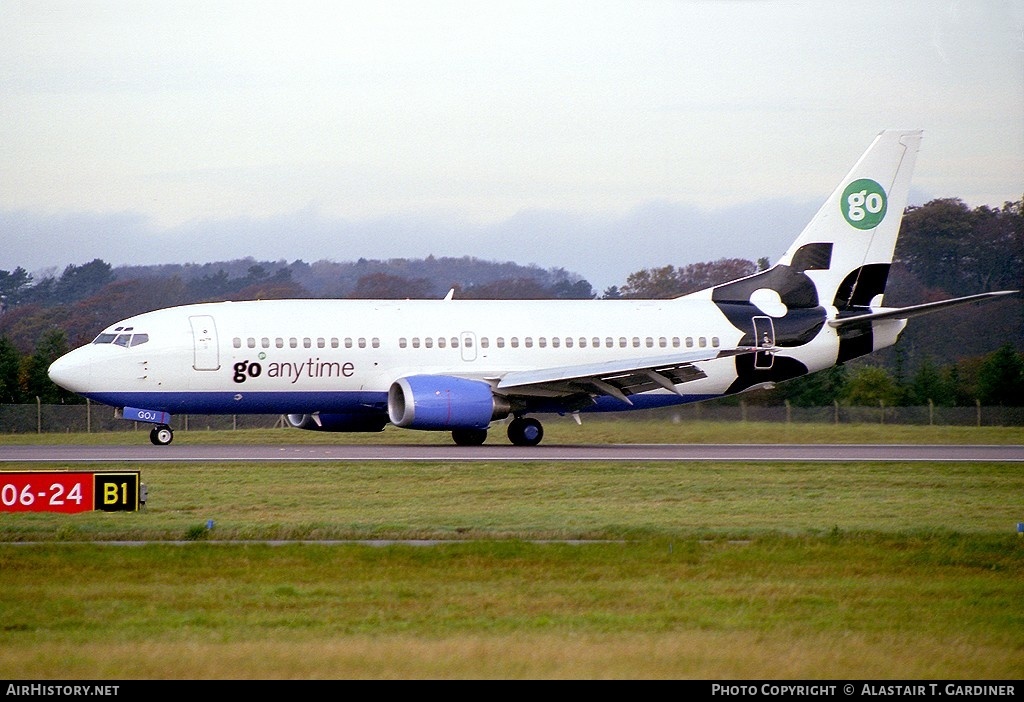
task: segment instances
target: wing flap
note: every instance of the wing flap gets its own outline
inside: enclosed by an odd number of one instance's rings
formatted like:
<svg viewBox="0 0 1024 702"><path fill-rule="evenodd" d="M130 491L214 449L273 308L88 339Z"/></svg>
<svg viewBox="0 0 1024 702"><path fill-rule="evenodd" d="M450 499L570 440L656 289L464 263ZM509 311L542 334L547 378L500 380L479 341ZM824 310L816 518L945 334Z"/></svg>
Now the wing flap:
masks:
<svg viewBox="0 0 1024 702"><path fill-rule="evenodd" d="M632 404L628 396L661 388L681 394L677 385L706 377L706 372L695 364L764 350L753 347L738 347L733 349L713 349L654 357L627 359L599 363L509 372L497 382L496 391L508 395L519 395L537 397L560 397L583 394L612 396L627 404Z"/></svg>

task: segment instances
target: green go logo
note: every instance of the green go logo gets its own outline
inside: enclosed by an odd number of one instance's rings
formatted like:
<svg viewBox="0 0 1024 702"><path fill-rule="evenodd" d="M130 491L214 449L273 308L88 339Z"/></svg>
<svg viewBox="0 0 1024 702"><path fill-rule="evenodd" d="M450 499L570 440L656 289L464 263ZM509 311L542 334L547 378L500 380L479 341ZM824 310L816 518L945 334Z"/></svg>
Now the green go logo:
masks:
<svg viewBox="0 0 1024 702"><path fill-rule="evenodd" d="M869 179L859 179L849 184L844 191L841 201L841 207L845 220L854 227L863 230L871 229L877 226L885 216L887 207L887 198L884 190L876 181Z"/></svg>

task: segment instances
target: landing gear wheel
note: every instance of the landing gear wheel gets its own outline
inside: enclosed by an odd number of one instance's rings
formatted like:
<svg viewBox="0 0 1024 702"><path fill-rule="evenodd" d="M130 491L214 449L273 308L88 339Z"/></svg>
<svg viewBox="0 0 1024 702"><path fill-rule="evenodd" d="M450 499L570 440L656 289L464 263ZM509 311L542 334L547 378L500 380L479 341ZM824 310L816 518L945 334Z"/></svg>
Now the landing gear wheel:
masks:
<svg viewBox="0 0 1024 702"><path fill-rule="evenodd" d="M533 446L538 445L543 437L543 428L540 422L533 418L520 418L513 419L508 426L507 434L510 440L514 445L521 446Z"/></svg>
<svg viewBox="0 0 1024 702"><path fill-rule="evenodd" d="M487 435L487 429L482 429L471 428L467 429L456 429L452 431L452 437L456 445L465 446L474 446L481 445L485 442Z"/></svg>
<svg viewBox="0 0 1024 702"><path fill-rule="evenodd" d="M150 431L150 440L155 445L167 445L171 443L173 439L173 431L168 425L157 425Z"/></svg>

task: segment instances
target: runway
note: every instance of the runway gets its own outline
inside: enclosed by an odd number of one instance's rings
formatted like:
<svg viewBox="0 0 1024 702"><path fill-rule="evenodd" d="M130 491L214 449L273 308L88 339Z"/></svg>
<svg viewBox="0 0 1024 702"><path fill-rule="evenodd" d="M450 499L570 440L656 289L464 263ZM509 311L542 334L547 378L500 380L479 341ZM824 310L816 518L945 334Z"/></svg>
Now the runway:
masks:
<svg viewBox="0 0 1024 702"><path fill-rule="evenodd" d="M270 462L420 461L424 462L537 461L615 461L642 462L662 461L825 462L895 462L918 461L941 462L1024 462L1024 445L907 445L785 444L646 444L511 446L366 445L181 445L159 446L142 444L135 446L55 445L0 445L0 463L48 463L79 464L121 462L208 462L223 461Z"/></svg>

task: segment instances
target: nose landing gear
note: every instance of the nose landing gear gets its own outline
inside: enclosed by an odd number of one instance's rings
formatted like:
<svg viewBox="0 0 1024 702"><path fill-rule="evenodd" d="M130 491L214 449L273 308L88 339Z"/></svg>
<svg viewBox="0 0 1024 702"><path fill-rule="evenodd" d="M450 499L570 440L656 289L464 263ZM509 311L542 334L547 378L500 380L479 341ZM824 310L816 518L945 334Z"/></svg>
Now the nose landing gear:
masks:
<svg viewBox="0 0 1024 702"><path fill-rule="evenodd" d="M150 432L150 441L155 445L167 445L171 443L173 439L173 432L170 426L166 425L155 425Z"/></svg>

